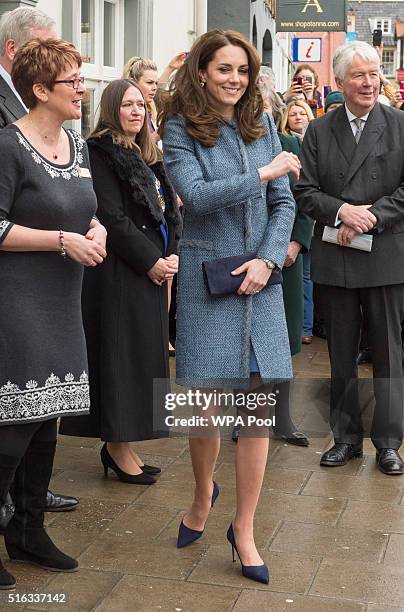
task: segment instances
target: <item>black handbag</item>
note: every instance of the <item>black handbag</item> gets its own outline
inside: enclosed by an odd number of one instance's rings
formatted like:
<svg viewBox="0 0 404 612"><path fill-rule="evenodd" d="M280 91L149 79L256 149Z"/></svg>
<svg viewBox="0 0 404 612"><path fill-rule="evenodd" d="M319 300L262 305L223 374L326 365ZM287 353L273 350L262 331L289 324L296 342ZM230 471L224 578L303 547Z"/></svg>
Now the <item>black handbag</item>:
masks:
<svg viewBox="0 0 404 612"><path fill-rule="evenodd" d="M243 264L256 258L257 254L249 252L242 255L221 258L203 262L202 265L205 281L209 294L213 297L221 297L237 292L245 277L246 273L235 276L230 273ZM283 279L281 271L273 271L268 281L267 286L271 285L282 284Z"/></svg>

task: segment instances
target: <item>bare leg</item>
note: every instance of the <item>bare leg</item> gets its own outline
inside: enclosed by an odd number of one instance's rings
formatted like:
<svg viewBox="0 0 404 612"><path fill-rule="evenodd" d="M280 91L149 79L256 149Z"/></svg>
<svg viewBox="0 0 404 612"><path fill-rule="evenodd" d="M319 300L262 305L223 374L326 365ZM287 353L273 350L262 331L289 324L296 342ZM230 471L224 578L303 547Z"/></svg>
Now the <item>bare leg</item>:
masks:
<svg viewBox="0 0 404 612"><path fill-rule="evenodd" d="M130 443L125 442L121 442L117 443L107 442L107 449L109 453L114 460L121 469L128 474L135 475L141 474L142 472L133 455L131 450Z"/></svg>
<svg viewBox="0 0 404 612"><path fill-rule="evenodd" d="M184 517L183 521L186 527L199 531L203 530L211 507L211 501L213 490L213 474L220 447L220 433L218 429L213 427L199 429L195 428L190 432L189 445L195 482L194 499L190 509ZM218 412L213 406L202 414L208 418L213 414ZM198 414L197 410L194 414Z"/></svg>
<svg viewBox="0 0 404 612"><path fill-rule="evenodd" d="M256 548L254 540L253 527L254 517L262 486L268 453L269 443L267 432L263 429L259 428L254 438L254 430L245 431L241 430L237 445L235 462L236 469L237 508L233 525L237 547L241 558L244 565L261 565L263 561ZM270 386L256 388L256 377L253 377L251 388L254 392L264 391L270 394ZM267 417L261 412L258 417Z"/></svg>
<svg viewBox="0 0 404 612"><path fill-rule="evenodd" d="M189 528L200 531L203 530L211 507L211 501L213 490L213 473L220 447L220 436L209 438L189 438L189 444L195 481L194 499L190 509L184 517L184 524Z"/></svg>
<svg viewBox="0 0 404 612"><path fill-rule="evenodd" d="M253 524L254 516L262 485L268 452L269 441L267 437L255 438L240 436L238 440L236 451L236 472L237 506L236 514L233 524L236 542L240 556L244 565L259 565L263 563L254 543Z"/></svg>

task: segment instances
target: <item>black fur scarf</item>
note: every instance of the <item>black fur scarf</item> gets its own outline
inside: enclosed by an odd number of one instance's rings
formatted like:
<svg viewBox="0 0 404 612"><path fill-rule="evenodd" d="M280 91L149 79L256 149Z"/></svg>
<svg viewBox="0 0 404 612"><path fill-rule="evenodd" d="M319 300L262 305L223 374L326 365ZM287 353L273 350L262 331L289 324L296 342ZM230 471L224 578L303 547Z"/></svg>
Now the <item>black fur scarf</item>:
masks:
<svg viewBox="0 0 404 612"><path fill-rule="evenodd" d="M161 223L165 220L175 227L175 235L180 236L182 221L178 208L176 195L165 173L163 162L158 162L150 167L153 171L164 189L165 201L165 212L162 210L154 183L145 163L142 159L139 152L114 143L110 135L99 138L92 138L88 140L89 149L93 148L100 152L105 161L126 185L132 198L134 205L140 205L145 207L156 222Z"/></svg>

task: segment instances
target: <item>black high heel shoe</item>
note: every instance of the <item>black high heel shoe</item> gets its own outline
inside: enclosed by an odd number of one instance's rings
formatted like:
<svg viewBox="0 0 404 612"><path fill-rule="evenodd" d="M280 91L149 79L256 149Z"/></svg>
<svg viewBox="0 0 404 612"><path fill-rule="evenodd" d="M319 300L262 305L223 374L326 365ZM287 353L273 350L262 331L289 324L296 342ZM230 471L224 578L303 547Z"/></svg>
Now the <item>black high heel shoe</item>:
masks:
<svg viewBox="0 0 404 612"><path fill-rule="evenodd" d="M269 582L269 571L267 566L265 563L261 565L257 566L245 566L242 562L236 545L234 533L232 524L230 524L227 533L227 539L232 546L232 550L233 562L235 562L235 556L234 551L236 551L241 565L242 571L243 576L250 579L261 583L268 584Z"/></svg>
<svg viewBox="0 0 404 612"><path fill-rule="evenodd" d="M114 471L120 481L131 484L135 484L150 485L155 483L156 479L152 476L146 473L142 473L138 475L132 475L125 472L117 465L109 453L107 447L106 442L102 447L100 455L102 463L104 467L104 475L108 477L108 468Z"/></svg>
<svg viewBox="0 0 404 612"><path fill-rule="evenodd" d="M194 530L188 527L181 521L178 534L177 544L177 548L181 548L187 546L195 541L201 537L204 531ZM211 508L213 507L216 500L219 494L219 488L216 482L213 480L213 491L211 501Z"/></svg>
<svg viewBox="0 0 404 612"><path fill-rule="evenodd" d="M155 475L157 475L161 473L161 468L157 467L158 466L153 466L145 464L141 466L139 466L142 471L146 474Z"/></svg>

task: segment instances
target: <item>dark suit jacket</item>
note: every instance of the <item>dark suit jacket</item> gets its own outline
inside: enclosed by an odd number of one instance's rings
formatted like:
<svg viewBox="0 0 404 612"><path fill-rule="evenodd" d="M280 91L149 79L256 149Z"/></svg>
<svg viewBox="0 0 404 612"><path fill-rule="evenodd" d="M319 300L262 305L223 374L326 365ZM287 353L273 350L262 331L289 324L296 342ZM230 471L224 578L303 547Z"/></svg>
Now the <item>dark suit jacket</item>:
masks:
<svg viewBox="0 0 404 612"><path fill-rule="evenodd" d="M370 113L358 145L357 146L343 106L309 123L300 155L302 166L301 176L294 189L294 194L300 210L308 214L316 221L312 246L312 278L316 283L352 288L377 286L404 283L404 114L397 110L377 103ZM356 204L372 204L370 210L377 218L371 253L323 242L321 238L325 224L333 227L339 207L345 202Z"/></svg>
<svg viewBox="0 0 404 612"><path fill-rule="evenodd" d="M18 99L8 85L4 79L0 75L0 128L3 128L7 125L12 123L26 115L26 111Z"/></svg>

